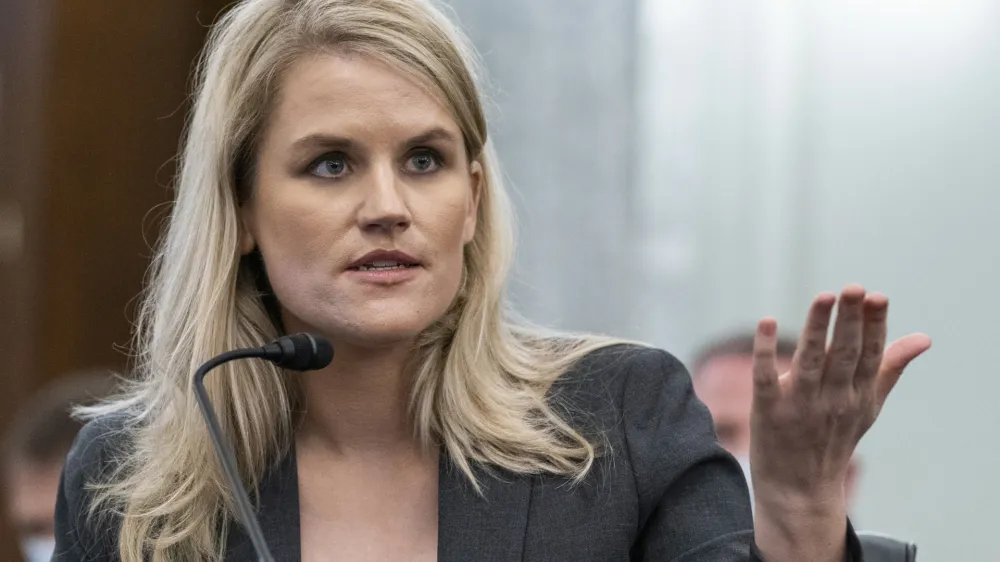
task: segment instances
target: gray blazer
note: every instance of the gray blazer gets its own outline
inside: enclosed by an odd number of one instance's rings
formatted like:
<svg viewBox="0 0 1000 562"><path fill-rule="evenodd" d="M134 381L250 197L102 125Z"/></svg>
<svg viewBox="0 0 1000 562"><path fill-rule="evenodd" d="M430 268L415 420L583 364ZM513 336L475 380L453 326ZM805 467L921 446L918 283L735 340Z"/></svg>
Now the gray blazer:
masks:
<svg viewBox="0 0 1000 562"><path fill-rule="evenodd" d="M629 346L615 346L590 354L557 381L549 397L579 430L606 443L603 456L579 486L549 475L529 475L476 469L485 493L479 496L443 453L440 465L438 561L443 562L495 561L568 562L657 561L691 562L760 560L753 545L751 512L746 482L736 461L719 447L707 409L694 396L689 376L679 361L663 351ZM113 420L95 420L85 427L69 455L56 510L57 562L110 562L117 559L116 531L88 521L85 482L99 480L111 461L110 451L126 448ZM293 450L264 477L259 496L259 519L275 560L291 562L300 560L297 470ZM228 530L226 562L255 561L250 541L237 525ZM849 560L862 560L856 536L849 526L847 538Z"/></svg>

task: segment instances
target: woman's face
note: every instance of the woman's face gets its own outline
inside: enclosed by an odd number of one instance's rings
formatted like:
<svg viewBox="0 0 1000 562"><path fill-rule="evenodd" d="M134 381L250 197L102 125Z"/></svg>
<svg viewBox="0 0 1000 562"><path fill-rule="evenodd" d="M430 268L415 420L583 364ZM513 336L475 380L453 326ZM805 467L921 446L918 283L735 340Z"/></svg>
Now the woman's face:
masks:
<svg viewBox="0 0 1000 562"><path fill-rule="evenodd" d="M444 106L414 83L383 64L361 56L324 54L301 59L284 75L280 91L259 143L253 194L242 210L244 254L259 246L273 291L281 304L284 324L288 331L319 331L337 343L380 346L410 340L444 314L456 295L462 276L464 246L473 239L482 172L479 163L468 160L461 131Z"/></svg>

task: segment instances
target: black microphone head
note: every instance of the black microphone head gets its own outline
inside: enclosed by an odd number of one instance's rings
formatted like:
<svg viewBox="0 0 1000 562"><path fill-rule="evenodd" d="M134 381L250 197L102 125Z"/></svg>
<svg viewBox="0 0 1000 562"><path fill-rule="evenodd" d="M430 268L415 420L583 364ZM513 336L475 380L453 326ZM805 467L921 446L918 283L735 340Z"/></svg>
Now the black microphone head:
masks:
<svg viewBox="0 0 1000 562"><path fill-rule="evenodd" d="M307 333L299 333L297 334L284 336L265 346L266 358L284 368L299 371L305 371L322 369L330 364L333 358L334 352L332 345L327 339L321 336Z"/></svg>

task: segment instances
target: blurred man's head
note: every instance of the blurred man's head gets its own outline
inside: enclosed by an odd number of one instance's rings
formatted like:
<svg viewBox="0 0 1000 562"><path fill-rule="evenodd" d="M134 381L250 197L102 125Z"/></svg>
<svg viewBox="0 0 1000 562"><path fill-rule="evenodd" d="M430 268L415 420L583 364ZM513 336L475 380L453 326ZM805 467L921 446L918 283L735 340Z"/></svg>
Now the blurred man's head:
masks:
<svg viewBox="0 0 1000 562"><path fill-rule="evenodd" d="M711 342L697 353L692 363L692 375L695 392L708 408L713 418L720 444L738 459L748 472L749 466L751 410L753 397L753 377L752 373L754 334L750 332L745 334L738 334ZM777 367L779 373L787 372L791 366L796 346L796 340L779 337L777 344ZM845 486L849 501L853 494L857 469L856 463L852 461Z"/></svg>
<svg viewBox="0 0 1000 562"><path fill-rule="evenodd" d="M81 426L70 414L72 408L77 405L92 403L106 395L114 383L106 371L81 373L62 379L29 400L15 419L3 441L2 476L7 515L20 539L25 559L30 562L49 559L54 539L53 518L61 471L66 456Z"/></svg>

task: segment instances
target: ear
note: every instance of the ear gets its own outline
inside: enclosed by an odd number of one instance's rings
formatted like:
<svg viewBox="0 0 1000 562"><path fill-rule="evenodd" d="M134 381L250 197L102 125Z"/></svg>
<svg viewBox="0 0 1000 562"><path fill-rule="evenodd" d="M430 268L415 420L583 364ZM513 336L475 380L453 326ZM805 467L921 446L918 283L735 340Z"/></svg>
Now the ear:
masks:
<svg viewBox="0 0 1000 562"><path fill-rule="evenodd" d="M254 234L254 225L252 209L250 203L243 203L239 208L240 237L239 242L239 248L241 256L245 256L251 253L256 247L256 238Z"/></svg>
<svg viewBox="0 0 1000 562"><path fill-rule="evenodd" d="M473 160L470 165L470 176L472 193L466 215L463 235L465 244L469 244L473 240L477 226L478 210L485 177L483 168L479 160Z"/></svg>

